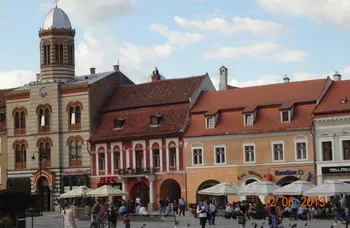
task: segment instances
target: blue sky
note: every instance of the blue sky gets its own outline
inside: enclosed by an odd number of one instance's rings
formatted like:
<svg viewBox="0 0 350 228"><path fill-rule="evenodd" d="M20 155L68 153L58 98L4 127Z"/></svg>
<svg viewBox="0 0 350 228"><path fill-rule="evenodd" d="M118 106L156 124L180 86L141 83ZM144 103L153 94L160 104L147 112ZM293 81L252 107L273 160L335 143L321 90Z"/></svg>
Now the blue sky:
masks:
<svg viewBox="0 0 350 228"><path fill-rule="evenodd" d="M112 70L112 65L119 61L123 72L137 83L144 82L156 65L166 78L181 77L209 73L216 86L218 82L218 68L224 64L229 70L229 80L231 84L242 86L281 82L285 73L293 80L313 79L329 75L336 70L340 71L346 79L350 76L350 37L349 33L350 23L350 1L345 0L332 1L328 0L158 0L61 0L58 4L68 15L77 32L76 41L76 74L88 73L90 67L96 67L97 72ZM46 14L54 4L51 0L29 0L0 1L0 27L2 31L1 41L0 68L1 88L17 86L35 79L35 73L39 72L39 44L38 31L42 25Z"/></svg>

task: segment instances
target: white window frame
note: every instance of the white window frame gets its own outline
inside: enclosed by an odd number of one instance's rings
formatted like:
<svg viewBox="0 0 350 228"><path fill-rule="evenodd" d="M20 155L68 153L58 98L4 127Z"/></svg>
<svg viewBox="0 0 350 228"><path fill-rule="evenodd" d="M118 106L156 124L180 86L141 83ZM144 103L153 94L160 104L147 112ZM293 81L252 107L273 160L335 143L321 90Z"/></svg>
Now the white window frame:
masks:
<svg viewBox="0 0 350 228"><path fill-rule="evenodd" d="M195 147L191 147L191 154L192 166L200 166L204 165L204 147L197 146ZM194 164L194 160L193 153L195 149L201 149L202 151L202 163L200 164Z"/></svg>
<svg viewBox="0 0 350 228"><path fill-rule="evenodd" d="M215 123L215 117L213 116L209 117L206 117L205 119L205 123L206 129L214 129L216 124ZM213 127L209 127L208 122L209 119L212 119L213 123Z"/></svg>
<svg viewBox="0 0 350 228"><path fill-rule="evenodd" d="M243 162L246 164L256 163L257 158L256 157L256 148L255 143L244 143L242 148L243 150ZM245 158L245 147L248 146L253 146L254 150L254 161L246 161Z"/></svg>
<svg viewBox="0 0 350 228"><path fill-rule="evenodd" d="M339 136L339 140L340 152L341 152L340 157L342 161L350 161L350 160L344 160L343 149L343 141L345 141L350 140L350 136Z"/></svg>
<svg viewBox="0 0 350 228"><path fill-rule="evenodd" d="M295 139L294 142L295 159L297 161L304 161L308 160L308 140L306 139ZM306 157L305 159L298 159L297 156L297 143L305 143Z"/></svg>
<svg viewBox="0 0 350 228"><path fill-rule="evenodd" d="M284 141L273 141L272 140L271 145L272 161L275 162L284 162L285 160L285 150ZM279 160L275 160L274 153L274 145L276 145L277 144L282 144L282 153L283 159Z"/></svg>
<svg viewBox="0 0 350 228"><path fill-rule="evenodd" d="M216 145L213 147L214 151L214 164L219 165L221 165L226 164L227 160L226 145ZM225 161L224 162L220 162L218 163L216 159L216 149L219 148L224 148L224 157Z"/></svg>
<svg viewBox="0 0 350 228"><path fill-rule="evenodd" d="M332 137L321 137L323 138L319 138L319 155L320 161L324 161L323 154L323 148L322 143L325 142L331 142L332 144L332 160L329 161L335 161L335 155L334 138Z"/></svg>
<svg viewBox="0 0 350 228"><path fill-rule="evenodd" d="M252 114L244 114L244 126L252 126L254 123L254 114L250 113ZM247 122L247 118L249 115L252 119L250 120L252 121L251 124L248 124Z"/></svg>
<svg viewBox="0 0 350 228"><path fill-rule="evenodd" d="M291 111L289 110L282 110L284 111L280 111L281 124L282 123L287 123L291 121ZM288 121L283 121L283 114L284 112L288 112Z"/></svg>

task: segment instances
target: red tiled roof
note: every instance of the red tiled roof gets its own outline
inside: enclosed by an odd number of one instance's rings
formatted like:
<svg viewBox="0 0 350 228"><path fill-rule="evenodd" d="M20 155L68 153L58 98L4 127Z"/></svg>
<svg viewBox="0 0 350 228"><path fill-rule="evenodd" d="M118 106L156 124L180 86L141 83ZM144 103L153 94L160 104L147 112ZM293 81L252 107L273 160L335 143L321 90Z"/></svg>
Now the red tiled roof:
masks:
<svg viewBox="0 0 350 228"><path fill-rule="evenodd" d="M252 126L244 126L244 117L241 111L224 111L219 114L219 118L216 127L213 129L205 129L205 123L204 116L200 114L191 114L189 127L188 126L184 135L186 137L193 137L210 136L221 135L240 134L257 133L270 132L283 131L304 130L311 129L312 121L311 114L316 105L314 104L306 104L302 105L298 105L295 107L293 116L291 122L281 124L279 107L264 107L257 110L257 118Z"/></svg>
<svg viewBox="0 0 350 228"><path fill-rule="evenodd" d="M161 135L164 136L169 135L182 134L181 129L183 129L186 118L188 114L189 105L187 102L182 104L178 104L156 107L152 107L135 109L103 113L101 117L101 121L89 141L118 140L129 140L133 138L137 138L157 136ZM161 122L159 127L150 127L150 116L155 114L159 114L163 115ZM113 130L114 125L113 120L119 118L125 118L126 122L121 130Z"/></svg>
<svg viewBox="0 0 350 228"><path fill-rule="evenodd" d="M168 104L172 104L184 102L188 102L194 91L199 87L203 80L207 75L175 79L163 80L135 85L125 86L121 86L117 87L110 97L103 110L104 111L119 110L135 108L161 105Z"/></svg>
<svg viewBox="0 0 350 228"><path fill-rule="evenodd" d="M248 87L236 89L211 92L204 92L200 97L192 109L190 113L199 112L204 112L208 110L220 110L240 108L244 108L248 106L259 106L274 105L278 104L281 105L292 102L297 103L316 101L324 88L327 79L317 79L319 80L314 80L294 82Z"/></svg>
<svg viewBox="0 0 350 228"><path fill-rule="evenodd" d="M12 91L14 89L4 89L0 90L0 107L5 107L6 105L6 101L5 96L7 93Z"/></svg>
<svg viewBox="0 0 350 228"><path fill-rule="evenodd" d="M343 113L350 112L350 80L347 80L343 81L337 81L333 82L327 93L325 95L319 104L316 108L314 112L315 115L325 114L338 113ZM343 99L348 101L343 104L341 102Z"/></svg>

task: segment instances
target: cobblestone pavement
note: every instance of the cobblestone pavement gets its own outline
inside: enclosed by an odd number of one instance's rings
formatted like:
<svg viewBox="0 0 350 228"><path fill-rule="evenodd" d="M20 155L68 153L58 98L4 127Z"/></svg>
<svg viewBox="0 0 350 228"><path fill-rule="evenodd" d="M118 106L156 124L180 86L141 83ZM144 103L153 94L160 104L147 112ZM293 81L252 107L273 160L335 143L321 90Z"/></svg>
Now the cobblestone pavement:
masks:
<svg viewBox="0 0 350 228"><path fill-rule="evenodd" d="M62 223L58 213L48 213L41 217L34 218L34 228L62 228ZM131 228L140 228L144 224L146 224L145 228L174 228L174 222L170 219L168 219L164 222L135 222L131 221ZM328 228L332 226L333 220L315 220L311 221L297 221L297 228ZM209 225L207 224L206 228L240 228L240 225L237 224L237 220L217 219L216 221L216 225ZM187 228L189 223L191 228L200 228L198 219L196 219L191 216L186 216L184 217L176 217L180 224L179 228ZM76 221L78 228L89 228L90 221L80 221ZM269 227L266 221L263 225L264 220L256 221L259 228L263 226L263 228L269 228ZM287 220L283 222L284 228L289 228L289 224L294 224ZM32 228L31 218L27 218L27 228ZM252 221L247 220L246 228L253 228ZM338 226L334 226L334 228L344 228L344 225L338 224ZM118 221L117 227L123 227L125 226Z"/></svg>

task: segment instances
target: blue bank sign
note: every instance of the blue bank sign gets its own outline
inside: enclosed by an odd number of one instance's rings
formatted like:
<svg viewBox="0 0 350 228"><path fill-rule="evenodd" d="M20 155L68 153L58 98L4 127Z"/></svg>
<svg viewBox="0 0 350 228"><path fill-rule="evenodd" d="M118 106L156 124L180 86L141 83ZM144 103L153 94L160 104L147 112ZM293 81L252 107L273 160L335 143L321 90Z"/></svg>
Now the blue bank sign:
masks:
<svg viewBox="0 0 350 228"><path fill-rule="evenodd" d="M276 170L275 172L275 176L284 176L282 175L289 176L298 175L302 175L305 173L301 170L285 170L279 171L281 170Z"/></svg>

